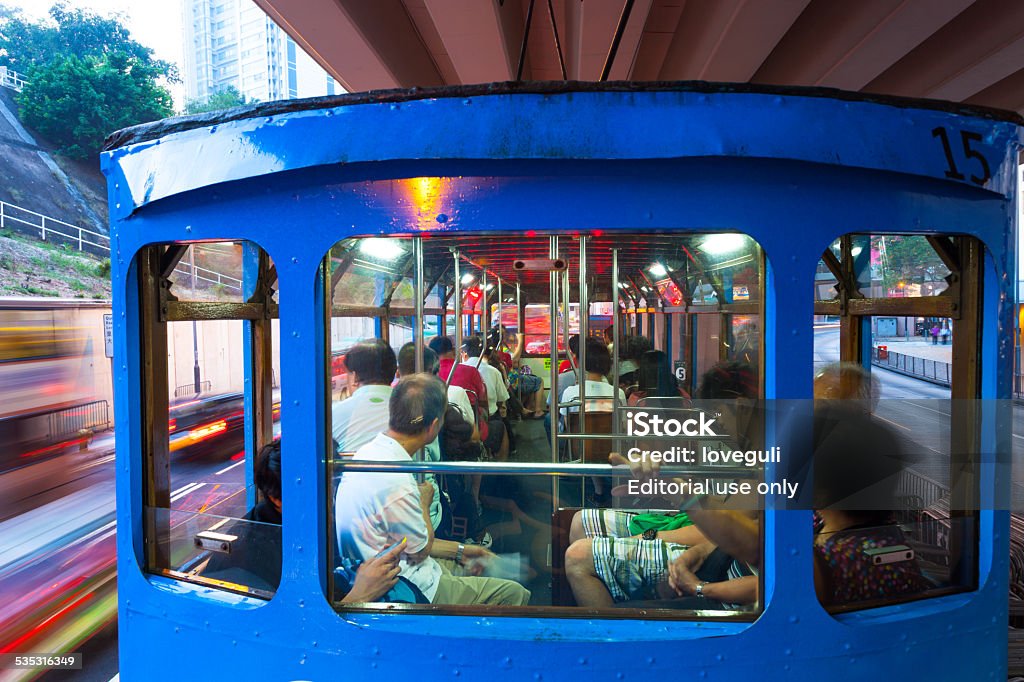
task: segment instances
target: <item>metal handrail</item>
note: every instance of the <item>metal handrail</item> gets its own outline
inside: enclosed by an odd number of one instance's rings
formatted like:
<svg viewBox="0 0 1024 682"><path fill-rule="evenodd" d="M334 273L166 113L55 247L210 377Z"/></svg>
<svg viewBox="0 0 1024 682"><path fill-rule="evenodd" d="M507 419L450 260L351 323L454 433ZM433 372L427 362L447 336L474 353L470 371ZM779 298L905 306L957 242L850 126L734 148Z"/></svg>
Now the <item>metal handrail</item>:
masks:
<svg viewBox="0 0 1024 682"><path fill-rule="evenodd" d="M85 244L101 249L110 250L110 242L108 236L22 207L8 202L0 201L0 229L7 228L7 221L11 221L40 230L40 238L46 242L47 232L58 235L70 240L78 242L78 250L82 251ZM8 208L20 213L40 218L38 223L27 220L11 213ZM63 231L59 227L66 228L77 232L77 236ZM106 240L106 245L85 237L87 235L98 240Z"/></svg>
<svg viewBox="0 0 1024 682"><path fill-rule="evenodd" d="M340 459L333 459L329 461L338 469L346 472L411 473L511 474L549 475L556 476L630 476L629 467L606 464L531 462L410 462ZM758 468L717 466L699 467L664 466L660 468L660 477L698 476L716 478L760 478L761 473Z"/></svg>
<svg viewBox="0 0 1024 682"><path fill-rule="evenodd" d="M692 441L721 441L729 436L718 435L710 436L688 436L684 435L674 436L668 436L646 435L642 436L625 434L615 434L603 433L599 434L577 433L560 433L556 434L559 439L580 440L620 440L624 441L635 440L649 440L661 438L672 438L673 440ZM593 412L586 414L593 415Z"/></svg>

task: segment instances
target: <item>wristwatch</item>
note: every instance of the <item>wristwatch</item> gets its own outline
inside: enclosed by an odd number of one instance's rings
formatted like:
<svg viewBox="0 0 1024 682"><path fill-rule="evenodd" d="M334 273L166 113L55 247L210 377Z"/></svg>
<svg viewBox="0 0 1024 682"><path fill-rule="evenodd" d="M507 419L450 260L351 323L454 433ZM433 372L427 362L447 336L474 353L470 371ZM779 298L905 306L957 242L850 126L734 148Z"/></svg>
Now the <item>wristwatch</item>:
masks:
<svg viewBox="0 0 1024 682"><path fill-rule="evenodd" d="M642 532L642 539L647 540L652 540L657 539L658 530L654 528L649 528Z"/></svg>
<svg viewBox="0 0 1024 682"><path fill-rule="evenodd" d="M455 563L461 565L464 555L465 549L465 545L459 542L457 549L454 560L455 560Z"/></svg>
<svg viewBox="0 0 1024 682"><path fill-rule="evenodd" d="M704 586L708 584L708 581L701 581L696 585L695 592L695 597L700 598L704 598L707 596L703 592Z"/></svg>

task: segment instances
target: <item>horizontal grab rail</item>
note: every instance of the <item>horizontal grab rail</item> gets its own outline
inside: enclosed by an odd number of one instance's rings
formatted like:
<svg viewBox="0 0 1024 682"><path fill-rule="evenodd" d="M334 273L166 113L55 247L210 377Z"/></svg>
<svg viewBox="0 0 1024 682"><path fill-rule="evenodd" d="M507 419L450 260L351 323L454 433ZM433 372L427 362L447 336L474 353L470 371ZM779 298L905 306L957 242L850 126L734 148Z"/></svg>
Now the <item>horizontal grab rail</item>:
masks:
<svg viewBox="0 0 1024 682"><path fill-rule="evenodd" d="M517 463L497 462L404 462L357 460L342 458L329 460L337 469L347 472L438 473L489 474L522 474L564 476L630 476L629 468L623 466L613 466L608 464L524 462ZM689 477L698 476L712 478L760 478L760 471L751 467L717 466L699 467L665 466L660 469L661 477Z"/></svg>

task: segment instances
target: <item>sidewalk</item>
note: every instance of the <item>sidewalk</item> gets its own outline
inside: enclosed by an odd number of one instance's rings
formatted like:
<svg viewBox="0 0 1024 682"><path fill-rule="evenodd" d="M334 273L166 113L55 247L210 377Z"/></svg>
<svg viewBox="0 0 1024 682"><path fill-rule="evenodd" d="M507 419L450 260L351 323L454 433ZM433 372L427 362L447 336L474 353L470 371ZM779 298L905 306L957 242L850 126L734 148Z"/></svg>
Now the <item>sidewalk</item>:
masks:
<svg viewBox="0 0 1024 682"><path fill-rule="evenodd" d="M908 340L901 337L874 337L873 342L875 347L882 345L888 346L888 352L894 352L916 357L947 363L951 363L952 344L943 345L941 344L933 345L930 339L926 341L920 337L914 337Z"/></svg>

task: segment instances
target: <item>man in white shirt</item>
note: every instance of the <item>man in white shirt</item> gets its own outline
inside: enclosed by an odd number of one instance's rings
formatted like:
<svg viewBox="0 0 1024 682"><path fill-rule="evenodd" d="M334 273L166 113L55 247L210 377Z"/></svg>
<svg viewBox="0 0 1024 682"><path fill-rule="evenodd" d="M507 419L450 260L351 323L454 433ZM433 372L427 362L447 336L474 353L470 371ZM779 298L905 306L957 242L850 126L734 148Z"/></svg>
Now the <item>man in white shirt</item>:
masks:
<svg viewBox="0 0 1024 682"><path fill-rule="evenodd" d="M349 386L356 389L346 400L335 403L332 407L332 434L338 445L339 452L352 453L386 429L388 421L388 406L392 391L391 384L394 380L397 364L394 350L382 339L363 341L352 347L344 357L349 376Z"/></svg>
<svg viewBox="0 0 1024 682"><path fill-rule="evenodd" d="M526 605L531 593L518 583L508 580L452 574L456 572L478 571L495 557L485 547L435 539L428 518L433 489L429 484L417 485L411 473L348 472L343 475L336 497L336 530L340 546L350 548L357 559L369 559L397 543L407 540L400 563L401 575L416 585L433 604L489 604ZM414 374L400 380L393 391L389 406L390 416L387 430L356 451L352 461L379 461L412 462L411 455L435 440L442 426L447 400L444 384L434 377L424 374Z"/></svg>

